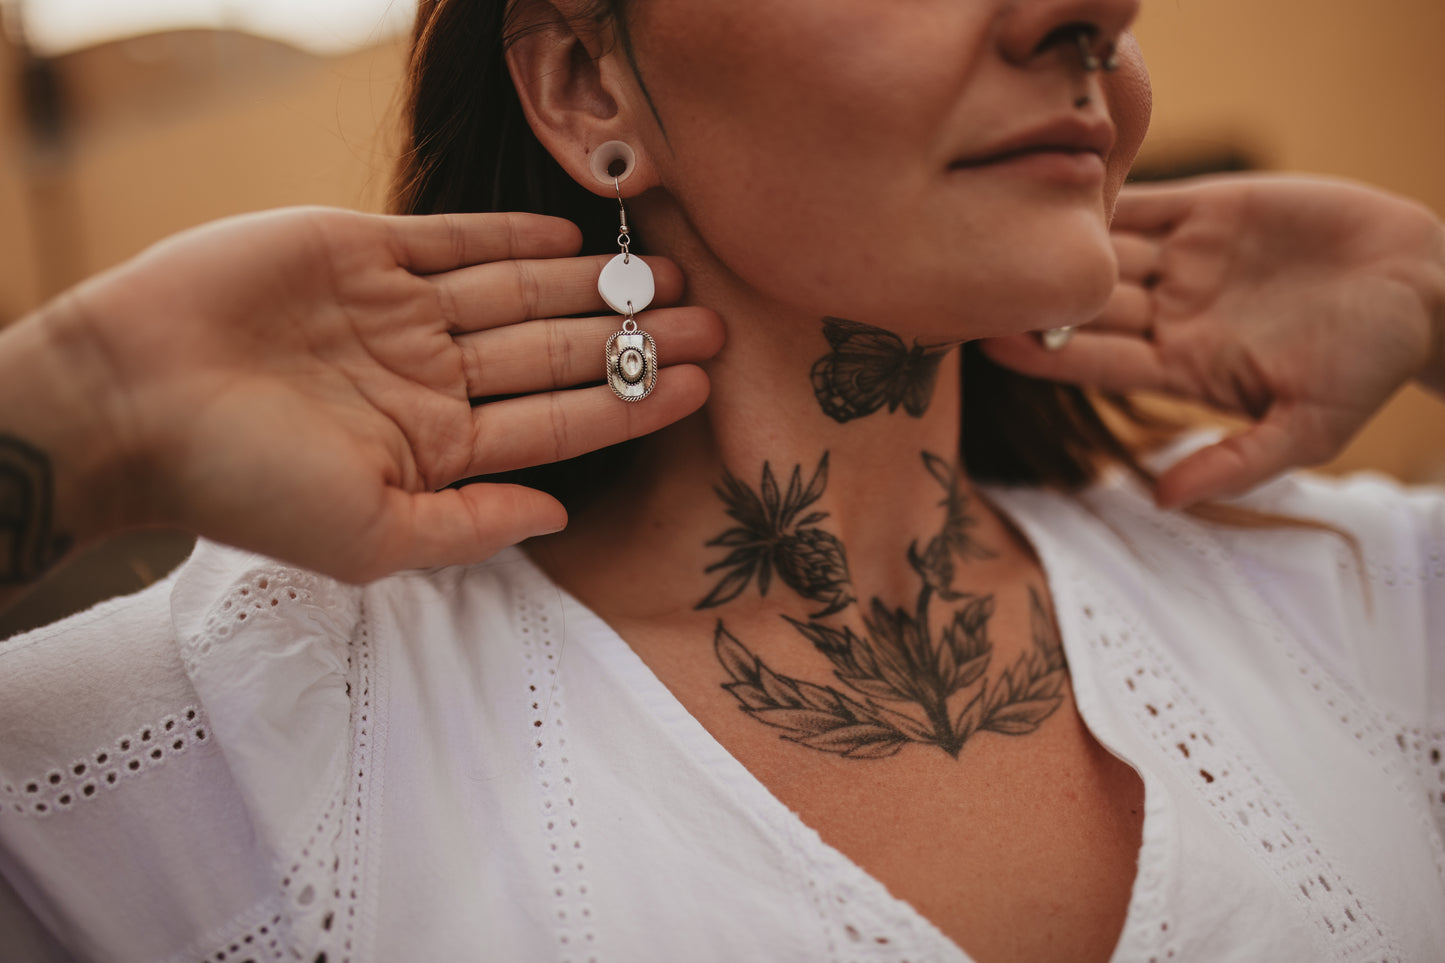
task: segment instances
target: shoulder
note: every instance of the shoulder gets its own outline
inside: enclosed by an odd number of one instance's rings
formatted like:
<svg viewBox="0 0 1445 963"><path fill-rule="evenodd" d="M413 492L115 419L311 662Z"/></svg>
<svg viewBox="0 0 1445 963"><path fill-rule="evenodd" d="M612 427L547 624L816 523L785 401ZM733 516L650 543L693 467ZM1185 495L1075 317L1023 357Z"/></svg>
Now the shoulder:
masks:
<svg viewBox="0 0 1445 963"><path fill-rule="evenodd" d="M1337 479L1300 474L1271 483L1240 502L1243 506L1321 526L1316 528L1275 527L1256 532L1215 525L1213 533L1247 579L1295 633L1381 705L1406 719L1436 729L1445 726L1445 489L1406 487L1380 476L1363 474Z"/></svg>
<svg viewBox="0 0 1445 963"><path fill-rule="evenodd" d="M1298 473L1276 480L1225 506L1245 511L1212 518L1160 511L1134 482L1118 477L1072 497L1035 491L1007 494L1006 506L1027 516L1026 528L1048 540L1098 580L1142 604L1193 613L1216 631L1284 633L1315 663L1383 709L1423 724L1440 725L1445 691L1445 492L1432 488L1411 488L1371 474L1338 479Z"/></svg>
<svg viewBox="0 0 1445 963"><path fill-rule="evenodd" d="M0 750L0 766L8 773L55 768L58 760L78 762L155 723L169 731L171 716L194 717L209 710L207 695L224 704L234 700L207 681L237 670L238 659L296 661L343 643L356 619L356 590L254 555L202 542L189 560L167 578L134 595L113 599L62 621L0 642L0 730L6 737ZM252 688L245 677L228 679L230 687Z"/></svg>
<svg viewBox="0 0 1445 963"><path fill-rule="evenodd" d="M126 736L194 707L195 695L180 660L169 613L173 578L155 584L136 595L110 600L62 621L0 642L0 770L7 776L1 789L8 810L44 811L57 803L49 787L65 786L114 760Z"/></svg>
<svg viewBox="0 0 1445 963"><path fill-rule="evenodd" d="M134 596L113 600L53 625L0 642L0 872L45 928L62 935L79 958L160 959L182 951L204 955L229 934L238 939L260 923L251 916L289 913L281 863L336 807L350 747L349 647L361 617L361 590L250 554L203 543L173 576Z"/></svg>

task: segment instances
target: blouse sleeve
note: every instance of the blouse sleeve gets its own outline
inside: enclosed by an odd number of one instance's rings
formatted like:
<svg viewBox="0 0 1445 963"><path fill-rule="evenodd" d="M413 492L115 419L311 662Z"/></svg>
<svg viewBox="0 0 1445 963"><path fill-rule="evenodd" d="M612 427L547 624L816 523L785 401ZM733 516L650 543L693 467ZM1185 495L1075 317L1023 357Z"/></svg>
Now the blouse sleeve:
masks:
<svg viewBox="0 0 1445 963"><path fill-rule="evenodd" d="M0 644L0 876L0 919L17 918L78 960L137 961L204 957L232 939L253 938L291 909L280 885L282 849L324 811L342 782L349 742L346 646L357 617L356 590L252 555L204 543L168 581Z"/></svg>

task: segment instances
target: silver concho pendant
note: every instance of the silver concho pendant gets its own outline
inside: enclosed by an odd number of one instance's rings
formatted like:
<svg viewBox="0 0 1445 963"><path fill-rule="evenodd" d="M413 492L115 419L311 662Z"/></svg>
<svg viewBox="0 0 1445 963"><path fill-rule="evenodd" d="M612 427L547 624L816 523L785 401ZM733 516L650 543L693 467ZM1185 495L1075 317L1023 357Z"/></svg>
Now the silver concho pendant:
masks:
<svg viewBox="0 0 1445 963"><path fill-rule="evenodd" d="M608 305L625 316L623 328L609 339L606 349L606 370L608 383L616 395L624 401L640 401L651 393L657 383L657 365L655 344L651 336L638 328L635 316L650 304L655 294L654 281L651 270L641 258L628 253L624 243L624 251L611 259L602 271L598 285L599 292Z"/></svg>
<svg viewBox="0 0 1445 963"><path fill-rule="evenodd" d="M632 330L625 329L615 333L609 340L606 347L607 377L608 384L619 398L625 401L639 401L648 396L655 387L657 379L657 364L655 344L651 336L646 332L636 328L634 321Z"/></svg>

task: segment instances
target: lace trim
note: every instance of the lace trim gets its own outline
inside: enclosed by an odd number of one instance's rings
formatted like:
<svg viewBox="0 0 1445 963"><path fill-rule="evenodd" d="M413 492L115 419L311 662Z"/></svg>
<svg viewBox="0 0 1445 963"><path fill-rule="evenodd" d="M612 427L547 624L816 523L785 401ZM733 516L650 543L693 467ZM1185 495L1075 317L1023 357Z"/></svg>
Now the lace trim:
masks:
<svg viewBox="0 0 1445 963"><path fill-rule="evenodd" d="M796 831L793 845L803 851L808 867L804 874L827 941L830 959L836 963L906 963L947 959L963 961L968 958L943 934L850 862L843 862L810 830L811 840L799 839L804 829Z"/></svg>
<svg viewBox="0 0 1445 963"><path fill-rule="evenodd" d="M1412 765L1426 798L1426 804L1433 816L1437 828L1440 833L1445 833L1445 731L1428 731L1418 728L1407 728L1396 733L1394 741L1400 753L1404 754L1408 763ZM1441 877L1445 880L1445 868L1441 869Z"/></svg>
<svg viewBox="0 0 1445 963"><path fill-rule="evenodd" d="M64 768L53 769L44 774L15 781L6 780L0 787L3 798L0 814L44 818L82 805L123 784L126 779L159 766L192 747L209 741L210 731L204 715L199 707L192 705L120 737L111 745L98 748L86 758L76 759Z"/></svg>
<svg viewBox="0 0 1445 963"><path fill-rule="evenodd" d="M354 716L360 716L354 727L352 765L348 775L351 791L343 842L346 870L333 894L341 909L341 930L338 938L341 955L336 963L351 963L357 951L360 895L364 890L362 877L368 839L367 826L372 817L369 790L375 775L373 761L380 736L381 721L376 717L373 692L374 688L373 651L366 612L363 607L357 637L348 654L348 692L353 694Z"/></svg>
<svg viewBox="0 0 1445 963"><path fill-rule="evenodd" d="M1416 568L1406 568L1389 563L1366 559L1365 574L1371 581L1381 583L1387 587L1404 587L1427 586L1434 580L1445 580L1445 551L1436 549ZM1340 566L1341 570L1354 569L1353 562L1341 559Z"/></svg>
<svg viewBox="0 0 1445 963"><path fill-rule="evenodd" d="M310 572L278 566L253 569L210 609L200 631L182 645L182 656L187 671L193 676L215 647L248 622L278 617L292 606L299 605L323 613L337 613L349 605L351 588Z"/></svg>
<svg viewBox="0 0 1445 963"><path fill-rule="evenodd" d="M283 939L285 919L279 908L284 900L274 898L232 924L223 936L210 940L218 948L208 953L203 951L189 952L173 959L177 961L195 961L199 963L258 963L263 960L276 961L292 958Z"/></svg>
<svg viewBox="0 0 1445 963"><path fill-rule="evenodd" d="M1440 838L1445 829L1445 770L1440 769L1439 753L1441 734L1430 734L1406 726L1376 706L1345 679L1341 679L1308 656L1293 641L1278 610L1268 598L1259 595L1218 542L1196 536L1174 518L1154 516L1149 523L1205 560L1237 591L1257 599L1267 616L1255 622L1289 661L1302 680L1306 682L1345 732L1362 745L1403 799L1415 796L1414 788L1407 783L1408 773L1397 764L1398 750L1412 757L1415 773L1428 798L1428 804L1417 811L1424 837L1429 840L1438 875L1445 881L1445 842ZM1437 551L1415 572L1384 563L1366 561L1365 577L1392 588L1402 581L1407 587L1424 584L1432 575L1445 578L1445 555ZM1357 571L1353 555L1340 547L1338 566L1343 574ZM1436 758L1428 765L1430 739L1435 738Z"/></svg>
<svg viewBox="0 0 1445 963"><path fill-rule="evenodd" d="M1401 959L1399 950L1381 929L1363 899L1354 893L1285 804L1288 795L1270 783L1250 761L1237 735L1212 717L1128 616L1124 607L1112 600L1104 613L1086 605L1082 610L1089 643L1109 670L1116 699L1134 716L1139 728L1155 742L1161 753L1216 813L1218 817L1264 865L1317 928L1339 958ZM1100 589L1076 574L1081 598L1099 597Z"/></svg>
<svg viewBox="0 0 1445 963"><path fill-rule="evenodd" d="M559 667L560 645L547 609L519 590L515 605L522 642L529 710L528 736L533 742L534 773L547 848L545 857L552 870L553 930L557 937L559 963L598 963L597 938L576 789L569 762Z"/></svg>
<svg viewBox="0 0 1445 963"><path fill-rule="evenodd" d="M372 692L373 651L365 613L348 648L347 690L352 702L352 750L349 768L294 857L275 868L277 893L261 907L173 959L175 963L243 963L247 960L306 960L318 963L353 963L358 939L358 904L362 887L362 863L366 841L368 777L371 773L374 719Z"/></svg>
<svg viewBox="0 0 1445 963"><path fill-rule="evenodd" d="M846 856L823 841L819 833L770 797L771 804L758 811L777 837L786 843L783 851L794 863L788 877L805 880L830 963L967 963L969 957L937 927L906 901L898 899L881 883Z"/></svg>
<svg viewBox="0 0 1445 963"><path fill-rule="evenodd" d="M1167 912L1165 862L1151 838L1173 836L1173 826L1166 828L1165 823L1173 824L1173 817L1165 802L1162 789L1146 792L1144 834L1139 861L1126 918L1116 949L1124 948L1141 953L1146 946L1150 954L1147 958L1148 963L1162 963L1175 959L1178 948L1176 928Z"/></svg>

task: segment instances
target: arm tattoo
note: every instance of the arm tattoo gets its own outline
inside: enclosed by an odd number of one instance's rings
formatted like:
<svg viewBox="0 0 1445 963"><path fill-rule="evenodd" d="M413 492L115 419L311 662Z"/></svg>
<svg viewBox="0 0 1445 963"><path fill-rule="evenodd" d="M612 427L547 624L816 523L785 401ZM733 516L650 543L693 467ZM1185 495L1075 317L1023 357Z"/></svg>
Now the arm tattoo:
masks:
<svg viewBox="0 0 1445 963"><path fill-rule="evenodd" d="M68 551L72 539L52 530L54 506L53 478L49 460L42 451L16 438L0 435L0 585L22 584L37 579Z"/></svg>
<svg viewBox="0 0 1445 963"><path fill-rule="evenodd" d="M931 401L940 363L952 345L927 347L915 344L910 350L897 335L882 328L844 319L829 317L823 320L823 334L833 349L812 365L811 376L814 393L825 414L841 423L871 414L886 405L890 414L902 406L909 415L921 418Z"/></svg>
<svg viewBox="0 0 1445 963"><path fill-rule="evenodd" d="M715 630L715 653L731 680L723 684L749 716L782 731L781 738L849 758L880 758L894 755L910 743L934 746L956 759L967 741L981 731L1013 736L1031 733L1062 704L1067 671L1061 644L1038 590L1029 588L1032 646L994 678L987 675L993 652L987 626L995 611L995 597L955 589L953 562L992 556L967 535L974 521L944 459L924 453L925 464L932 475L950 486L944 527L923 552L911 545L907 558L923 583L912 611L890 607L876 596L862 619L863 632L822 624L816 615L807 622L785 617L792 627L830 661L841 689L774 673L719 621ZM956 604L950 621L935 635L930 615L934 598Z"/></svg>
<svg viewBox="0 0 1445 963"><path fill-rule="evenodd" d="M705 573L727 572L696 608L711 608L737 598L755 578L760 596L767 596L774 570L782 582L803 597L824 607L811 617L822 618L842 610L854 601L848 590L849 576L843 544L837 537L816 527L828 514L816 511L798 517L825 493L829 455L825 452L806 487L801 482L801 467L795 464L785 493L781 493L769 462L764 463L760 495L728 473L715 491L724 502L727 514L738 523L705 545L732 549L725 558L706 567Z"/></svg>

